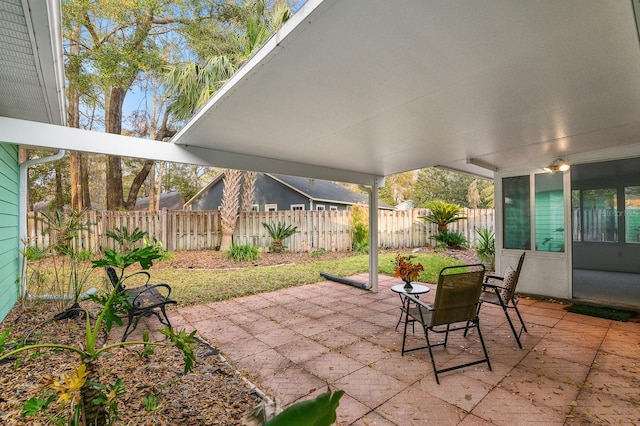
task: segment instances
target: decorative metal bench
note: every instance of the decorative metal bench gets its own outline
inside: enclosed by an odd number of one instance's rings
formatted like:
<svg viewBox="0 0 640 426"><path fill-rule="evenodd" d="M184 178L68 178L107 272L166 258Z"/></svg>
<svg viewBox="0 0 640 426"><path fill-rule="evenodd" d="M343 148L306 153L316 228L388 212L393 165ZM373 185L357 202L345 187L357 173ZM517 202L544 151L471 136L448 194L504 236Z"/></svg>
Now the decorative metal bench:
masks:
<svg viewBox="0 0 640 426"><path fill-rule="evenodd" d="M119 279L114 267L107 266L106 271L112 285L127 298L128 302L126 307L128 320L122 339L123 343L136 328L141 317L148 317L152 315L156 315L160 322L172 328L165 309L166 305L176 305L177 301L170 299L171 287L167 284L149 284L150 278L150 274L145 271L139 271L124 278L118 286ZM144 285L133 288L127 288L124 283L125 280L136 275L146 275L146 281Z"/></svg>

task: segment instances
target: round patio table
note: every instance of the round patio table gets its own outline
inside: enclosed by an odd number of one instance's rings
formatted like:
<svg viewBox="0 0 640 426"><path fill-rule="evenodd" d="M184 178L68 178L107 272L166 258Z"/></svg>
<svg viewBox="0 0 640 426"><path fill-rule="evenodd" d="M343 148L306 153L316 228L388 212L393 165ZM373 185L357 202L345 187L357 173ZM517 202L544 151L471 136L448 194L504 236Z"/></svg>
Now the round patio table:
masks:
<svg viewBox="0 0 640 426"><path fill-rule="evenodd" d="M409 292L405 289L404 284L400 284L392 286L391 290L399 295L400 298L403 305L403 310L405 309L405 299L407 304L411 301L402 297L403 294L409 294L419 299L419 295L427 293L431 290L428 286L417 284L412 284L412 288ZM398 325L402 322L402 313L404 312L402 310L400 316L395 328L397 330ZM408 310L408 305L406 307Z"/></svg>

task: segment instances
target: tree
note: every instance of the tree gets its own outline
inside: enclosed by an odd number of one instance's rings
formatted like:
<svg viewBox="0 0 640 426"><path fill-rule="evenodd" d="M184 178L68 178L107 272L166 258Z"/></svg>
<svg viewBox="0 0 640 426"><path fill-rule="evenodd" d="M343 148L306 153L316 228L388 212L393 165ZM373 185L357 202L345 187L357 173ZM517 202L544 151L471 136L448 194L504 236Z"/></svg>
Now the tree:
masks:
<svg viewBox="0 0 640 426"><path fill-rule="evenodd" d="M246 212L251 212L252 208L255 190L255 185L257 174L255 171L245 171L244 173L242 193L241 211Z"/></svg>
<svg viewBox="0 0 640 426"><path fill-rule="evenodd" d="M400 173L388 176L385 179L385 186L379 190L379 196L380 200L386 202L391 205L396 205L404 201L412 199L415 182L415 171L407 171L409 172Z"/></svg>
<svg viewBox="0 0 640 426"><path fill-rule="evenodd" d="M440 200L436 200L432 200L427 203L427 208L431 211L426 215L422 216L418 216L418 218L437 225L438 232L441 233L447 230L447 225L467 218L464 216L462 207L454 203L450 203Z"/></svg>
<svg viewBox="0 0 640 426"><path fill-rule="evenodd" d="M235 229L239 208L239 194L242 174L241 171L233 169L227 169L224 171L223 184L223 191L220 210L222 234L220 246L220 250L228 250L232 244L232 236Z"/></svg>
<svg viewBox="0 0 640 426"><path fill-rule="evenodd" d="M468 197L469 187L476 178L468 175L432 167L419 170L417 174L413 197L416 206L425 207L430 200L439 199L446 202L457 204L464 207L470 207ZM480 195L485 191L489 191L485 188L494 187L491 181L484 179L478 179L477 184ZM489 208L488 201L485 197L481 195L481 200L477 208Z"/></svg>
<svg viewBox="0 0 640 426"><path fill-rule="evenodd" d="M271 10L268 10L266 0L246 0L241 6L230 9L240 28L234 35L224 39L229 43L224 45L225 52L217 52L212 56L203 61L202 65L193 62L167 68L166 84L172 95L171 109L178 118L185 119L201 108L232 73L237 65L243 63L293 14L285 0L276 0ZM221 209L222 235L220 250L226 250L231 246L233 233L238 215L241 176L240 171L228 169L225 172ZM243 192L249 196L253 191L247 186ZM196 38L190 40L194 45L200 45L200 41ZM255 181L245 179L246 184L250 184ZM218 33L215 38L220 39Z"/></svg>
<svg viewBox="0 0 640 426"><path fill-rule="evenodd" d="M138 78L160 68L166 62L166 51L183 52L176 48L172 38L175 34L183 38L185 28L197 25L208 20L216 20L219 2L212 0L149 0L142 2L130 0L114 2L103 0L88 2L84 0L66 0L64 4L64 21L71 22L67 28L70 39L74 40L70 45L70 57L68 62L71 69L78 68L69 76L73 81L74 91L81 86L77 83L90 80L93 86L100 88L104 101L104 128L106 132L118 134L122 133L122 116L124 99ZM108 156L106 171L106 196L107 208L113 210L133 207L138 193L154 163L146 160L132 181L128 196L125 202L122 180L122 165L120 156ZM74 92L74 105L76 96L82 96Z"/></svg>
<svg viewBox="0 0 640 426"><path fill-rule="evenodd" d="M474 179L469 186L467 197L469 208L477 209L481 201L481 197L478 188L478 180Z"/></svg>

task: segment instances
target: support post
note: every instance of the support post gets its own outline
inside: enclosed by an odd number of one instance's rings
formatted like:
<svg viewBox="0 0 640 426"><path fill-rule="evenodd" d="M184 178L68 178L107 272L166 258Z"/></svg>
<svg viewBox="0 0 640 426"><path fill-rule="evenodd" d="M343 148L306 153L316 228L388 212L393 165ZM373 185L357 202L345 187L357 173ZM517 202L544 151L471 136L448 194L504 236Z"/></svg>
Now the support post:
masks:
<svg viewBox="0 0 640 426"><path fill-rule="evenodd" d="M378 245L379 241L378 234L378 189L384 186L384 177L375 176L371 188L368 192L369 198L369 283L371 291L378 293L378 267L379 263L378 254Z"/></svg>

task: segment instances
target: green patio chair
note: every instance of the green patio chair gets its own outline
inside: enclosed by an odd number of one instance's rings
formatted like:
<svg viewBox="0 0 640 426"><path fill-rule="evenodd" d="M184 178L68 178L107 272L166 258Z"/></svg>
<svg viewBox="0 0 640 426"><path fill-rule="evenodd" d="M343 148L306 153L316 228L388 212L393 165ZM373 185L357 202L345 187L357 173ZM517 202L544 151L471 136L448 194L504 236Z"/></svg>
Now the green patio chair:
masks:
<svg viewBox="0 0 640 426"><path fill-rule="evenodd" d="M480 328L479 311L479 298L482 288L485 269L482 264L474 264L449 267L443 268L440 272L433 305L429 305L406 293L404 307L405 323L401 354L421 349L428 348L437 384L440 384L438 374L449 371L486 362L490 371L491 366ZM432 348L439 346L446 347L450 332L464 330L465 337L467 329L476 327L478 331L478 335L484 352L484 358L461 364L440 369L437 368ZM411 321L423 325L427 345L414 348L406 349L407 324ZM430 333L444 333L444 340L437 343L431 343Z"/></svg>

